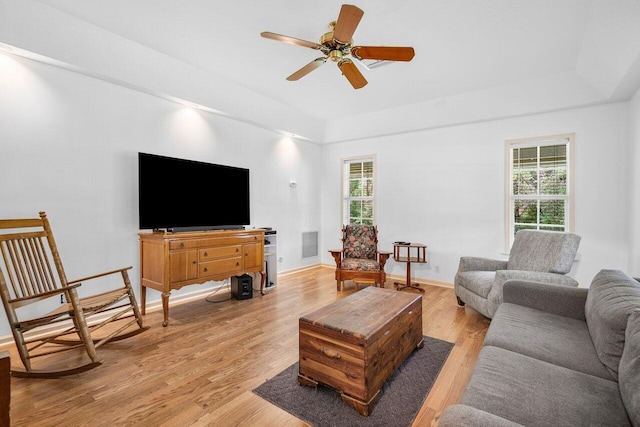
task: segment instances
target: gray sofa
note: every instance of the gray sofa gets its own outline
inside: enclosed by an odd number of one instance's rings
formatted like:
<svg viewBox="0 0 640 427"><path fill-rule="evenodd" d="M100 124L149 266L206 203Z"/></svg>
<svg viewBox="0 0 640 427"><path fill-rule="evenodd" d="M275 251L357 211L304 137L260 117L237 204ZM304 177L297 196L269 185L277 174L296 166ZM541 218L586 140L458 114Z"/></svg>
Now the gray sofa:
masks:
<svg viewBox="0 0 640 427"><path fill-rule="evenodd" d="M458 271L454 280L454 290L460 306L467 304L486 317L491 318L503 299L503 286L506 281L515 279L569 286L578 286L578 282L566 275L570 271L581 240L580 236L572 233L531 230L521 230L516 233L508 260L499 260L477 257L461 257Z"/></svg>
<svg viewBox="0 0 640 427"><path fill-rule="evenodd" d="M491 323L468 385L459 403L446 408L439 422L439 427L460 426L640 426L640 283L618 270L602 270L594 278L589 288L577 288L515 280L504 283L504 302L499 306Z"/></svg>

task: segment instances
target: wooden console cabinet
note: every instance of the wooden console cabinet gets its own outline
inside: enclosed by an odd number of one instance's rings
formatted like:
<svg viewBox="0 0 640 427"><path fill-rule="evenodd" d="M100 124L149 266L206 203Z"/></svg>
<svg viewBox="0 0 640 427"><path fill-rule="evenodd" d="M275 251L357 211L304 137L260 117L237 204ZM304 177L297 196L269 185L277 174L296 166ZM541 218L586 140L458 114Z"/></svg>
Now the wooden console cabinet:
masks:
<svg viewBox="0 0 640 427"><path fill-rule="evenodd" d="M264 229L252 230L210 231L177 233L165 232L139 232L140 250L140 258L141 312L145 315L146 303L146 289L151 288L161 292L164 316L163 327L168 325L169 298L171 291L192 284L199 284L213 280L223 280L236 275L251 272L259 272L261 276L261 293L264 294Z"/></svg>

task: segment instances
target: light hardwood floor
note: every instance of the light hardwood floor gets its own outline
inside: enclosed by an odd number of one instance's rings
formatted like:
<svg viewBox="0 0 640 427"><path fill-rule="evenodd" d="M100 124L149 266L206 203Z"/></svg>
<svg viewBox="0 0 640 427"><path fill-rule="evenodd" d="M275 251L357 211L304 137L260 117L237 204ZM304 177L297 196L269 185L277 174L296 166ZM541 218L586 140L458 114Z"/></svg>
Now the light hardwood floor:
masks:
<svg viewBox="0 0 640 427"><path fill-rule="evenodd" d="M11 426L121 426L306 426L303 422L254 394L252 390L298 360L298 320L300 316L356 292L349 281L344 292L337 292L332 269L319 267L280 277L276 288L263 297L256 293L252 299L210 303L203 299L171 306L169 327L162 328L162 311L147 312L144 321L151 327L147 332L127 340L108 344L97 350L104 364L80 375L48 380L11 378ZM436 425L443 408L458 401L467 383L483 341L489 321L470 309L458 308L452 288L423 286L423 333L456 344L412 426ZM21 366L15 348L10 346L12 366Z"/></svg>

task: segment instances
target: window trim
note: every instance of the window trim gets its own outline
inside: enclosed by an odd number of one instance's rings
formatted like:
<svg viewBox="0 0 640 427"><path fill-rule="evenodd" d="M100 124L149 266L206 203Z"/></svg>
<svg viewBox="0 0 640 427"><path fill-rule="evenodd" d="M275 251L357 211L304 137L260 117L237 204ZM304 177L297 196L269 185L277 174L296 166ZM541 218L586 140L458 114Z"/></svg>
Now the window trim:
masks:
<svg viewBox="0 0 640 427"><path fill-rule="evenodd" d="M512 167L513 163L512 156L512 149L518 146L529 147L551 145L557 145L558 140L567 140L567 145L568 169L567 192L568 214L565 220L565 230L569 232L574 232L575 222L575 158L576 154L575 147L575 133L565 133L552 135L506 140L504 153L505 159L505 172L504 225L505 251L509 254L513 239L513 222L511 204L512 206Z"/></svg>
<svg viewBox="0 0 640 427"><path fill-rule="evenodd" d="M372 201L373 205L372 214L372 222L374 226L376 223L376 210L377 202L376 204L377 190L377 161L375 153L374 154L366 155L347 157L341 159L341 178L340 182L341 190L341 214L340 221L342 225L346 225L349 223L345 223L345 214L346 200L348 196L345 192L345 167L347 163L361 162L369 160L373 163L373 183L374 187Z"/></svg>

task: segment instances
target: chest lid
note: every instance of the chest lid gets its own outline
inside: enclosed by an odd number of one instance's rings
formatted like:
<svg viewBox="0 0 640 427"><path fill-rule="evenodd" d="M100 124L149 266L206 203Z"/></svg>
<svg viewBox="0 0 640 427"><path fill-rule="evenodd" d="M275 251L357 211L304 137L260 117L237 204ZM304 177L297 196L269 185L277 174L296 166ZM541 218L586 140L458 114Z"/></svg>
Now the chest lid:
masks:
<svg viewBox="0 0 640 427"><path fill-rule="evenodd" d="M320 327L338 332L368 342L379 331L386 327L390 322L403 312L417 306L421 308L422 300L421 295L414 294L388 289L372 287L367 288L301 317L300 322L305 322Z"/></svg>

